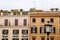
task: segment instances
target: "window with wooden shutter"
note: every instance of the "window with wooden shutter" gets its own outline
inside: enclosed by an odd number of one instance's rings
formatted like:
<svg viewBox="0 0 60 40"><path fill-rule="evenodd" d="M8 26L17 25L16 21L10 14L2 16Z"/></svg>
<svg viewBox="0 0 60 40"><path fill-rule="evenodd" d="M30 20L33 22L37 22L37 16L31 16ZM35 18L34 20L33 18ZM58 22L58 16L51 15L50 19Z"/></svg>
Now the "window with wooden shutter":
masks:
<svg viewBox="0 0 60 40"><path fill-rule="evenodd" d="M45 21L44 18L41 18L41 22L43 23Z"/></svg>
<svg viewBox="0 0 60 40"><path fill-rule="evenodd" d="M32 22L34 22L35 24L36 21L35 17L34 19L33 17Z"/></svg>
<svg viewBox="0 0 60 40"><path fill-rule="evenodd" d="M40 33L46 33L46 31L44 27L40 27Z"/></svg>
<svg viewBox="0 0 60 40"><path fill-rule="evenodd" d="M45 38L43 37L41 37L41 40L45 40Z"/></svg>
<svg viewBox="0 0 60 40"><path fill-rule="evenodd" d="M32 37L32 40L36 40L36 37Z"/></svg>
<svg viewBox="0 0 60 40"><path fill-rule="evenodd" d="M32 27L31 29L31 33L37 33L37 27Z"/></svg>
<svg viewBox="0 0 60 40"><path fill-rule="evenodd" d="M54 22L54 19L52 18L51 17L50 22Z"/></svg>
<svg viewBox="0 0 60 40"><path fill-rule="evenodd" d="M5 19L5 26L8 26L8 19Z"/></svg>
<svg viewBox="0 0 60 40"><path fill-rule="evenodd" d="M27 19L24 19L24 26L27 26Z"/></svg>
<svg viewBox="0 0 60 40"><path fill-rule="evenodd" d="M18 19L15 19L15 26L18 26Z"/></svg>
<svg viewBox="0 0 60 40"><path fill-rule="evenodd" d="M8 30L2 30L2 34L5 35L9 34L8 33Z"/></svg>
<svg viewBox="0 0 60 40"><path fill-rule="evenodd" d="M54 37L51 37L51 40L54 40Z"/></svg>

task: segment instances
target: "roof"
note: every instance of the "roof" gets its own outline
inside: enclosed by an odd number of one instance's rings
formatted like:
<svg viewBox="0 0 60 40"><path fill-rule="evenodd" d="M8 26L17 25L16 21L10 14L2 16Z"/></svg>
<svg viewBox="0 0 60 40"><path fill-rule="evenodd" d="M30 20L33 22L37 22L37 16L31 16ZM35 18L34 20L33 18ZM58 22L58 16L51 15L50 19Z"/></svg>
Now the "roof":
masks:
<svg viewBox="0 0 60 40"><path fill-rule="evenodd" d="M30 12L30 16L60 16L60 13L58 12L47 12L43 11L45 12Z"/></svg>

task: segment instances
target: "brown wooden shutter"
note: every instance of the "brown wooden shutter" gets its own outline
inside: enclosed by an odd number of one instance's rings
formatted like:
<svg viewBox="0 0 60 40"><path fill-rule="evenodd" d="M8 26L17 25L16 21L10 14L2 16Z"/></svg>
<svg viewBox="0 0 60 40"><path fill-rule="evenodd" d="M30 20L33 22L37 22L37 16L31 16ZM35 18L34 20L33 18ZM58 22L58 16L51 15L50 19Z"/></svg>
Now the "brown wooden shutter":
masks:
<svg viewBox="0 0 60 40"><path fill-rule="evenodd" d="M27 19L24 19L24 26L27 26Z"/></svg>
<svg viewBox="0 0 60 40"><path fill-rule="evenodd" d="M18 19L15 19L15 26L18 26Z"/></svg>
<svg viewBox="0 0 60 40"><path fill-rule="evenodd" d="M8 19L5 19L5 26L8 26Z"/></svg>

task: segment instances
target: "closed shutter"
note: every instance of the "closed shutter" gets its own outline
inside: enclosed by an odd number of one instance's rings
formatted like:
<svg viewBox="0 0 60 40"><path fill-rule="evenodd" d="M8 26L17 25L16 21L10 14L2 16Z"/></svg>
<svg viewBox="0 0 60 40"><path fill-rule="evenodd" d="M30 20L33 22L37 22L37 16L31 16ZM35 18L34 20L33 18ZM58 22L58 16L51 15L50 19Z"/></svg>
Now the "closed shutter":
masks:
<svg viewBox="0 0 60 40"><path fill-rule="evenodd" d="M24 19L24 26L27 26L27 19Z"/></svg>
<svg viewBox="0 0 60 40"><path fill-rule="evenodd" d="M15 26L18 26L18 19L15 19Z"/></svg>
<svg viewBox="0 0 60 40"><path fill-rule="evenodd" d="M5 26L8 26L8 19L5 19Z"/></svg>

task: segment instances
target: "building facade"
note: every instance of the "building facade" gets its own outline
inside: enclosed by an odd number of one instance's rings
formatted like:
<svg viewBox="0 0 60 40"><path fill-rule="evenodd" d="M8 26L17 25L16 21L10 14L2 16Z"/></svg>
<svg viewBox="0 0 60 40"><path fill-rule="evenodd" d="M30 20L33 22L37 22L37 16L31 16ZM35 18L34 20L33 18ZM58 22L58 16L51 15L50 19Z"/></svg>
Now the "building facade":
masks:
<svg viewBox="0 0 60 40"><path fill-rule="evenodd" d="M29 40L29 22L28 18L29 20L28 11L27 11L19 10L21 11L17 10L11 10L11 12L10 12L6 10L5 11L1 10L0 13L0 40Z"/></svg>
<svg viewBox="0 0 60 40"><path fill-rule="evenodd" d="M5 10L4 12L4 10L0 10L0 40L60 40L60 16L59 12L53 11L54 12L50 11L34 10L36 9L28 11L24 11L21 9L19 10L13 10L9 11Z"/></svg>
<svg viewBox="0 0 60 40"><path fill-rule="evenodd" d="M36 11L38 12L34 11L36 12L32 11L34 12L30 12L30 40L59 40L59 24L60 26L59 22L60 18L58 17L60 16L59 12L55 12L43 11Z"/></svg>

